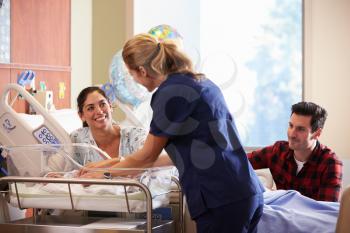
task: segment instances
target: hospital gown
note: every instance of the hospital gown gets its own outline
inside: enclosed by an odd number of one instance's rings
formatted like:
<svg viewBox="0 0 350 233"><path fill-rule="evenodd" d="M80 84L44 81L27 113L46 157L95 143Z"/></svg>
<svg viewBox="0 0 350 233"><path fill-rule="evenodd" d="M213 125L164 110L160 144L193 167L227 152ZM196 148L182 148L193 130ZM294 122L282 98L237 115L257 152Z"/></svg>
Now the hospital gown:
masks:
<svg viewBox="0 0 350 233"><path fill-rule="evenodd" d="M120 136L119 155L123 157L129 154L133 153L142 147L144 143L148 133L148 131L143 128L135 127L121 127ZM71 133L70 138L71 136L72 143L84 143L92 145L97 146L96 142L93 137L93 136L89 127L84 127L78 129ZM78 148L74 154L74 158L79 164L84 165L87 163L102 160L101 156L99 155L97 151L87 150L83 148Z"/></svg>

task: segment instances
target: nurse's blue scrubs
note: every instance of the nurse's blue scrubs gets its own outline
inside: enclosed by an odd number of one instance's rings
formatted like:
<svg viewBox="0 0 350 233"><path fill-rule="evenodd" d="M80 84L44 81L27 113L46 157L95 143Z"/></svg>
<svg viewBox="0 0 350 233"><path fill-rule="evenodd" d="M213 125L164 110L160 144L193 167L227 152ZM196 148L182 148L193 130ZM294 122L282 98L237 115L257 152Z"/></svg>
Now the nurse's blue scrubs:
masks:
<svg viewBox="0 0 350 233"><path fill-rule="evenodd" d="M189 74L172 74L162 83L152 97L151 106L153 110L153 117L150 128L150 133L156 136L167 137L168 141L165 149L179 171L180 181L187 199L188 206L191 216L196 222L198 232L256 232L257 224L262 214L263 204L262 194L264 190L249 162L241 144L235 124L220 90L213 82L205 78L199 81L195 79Z"/></svg>

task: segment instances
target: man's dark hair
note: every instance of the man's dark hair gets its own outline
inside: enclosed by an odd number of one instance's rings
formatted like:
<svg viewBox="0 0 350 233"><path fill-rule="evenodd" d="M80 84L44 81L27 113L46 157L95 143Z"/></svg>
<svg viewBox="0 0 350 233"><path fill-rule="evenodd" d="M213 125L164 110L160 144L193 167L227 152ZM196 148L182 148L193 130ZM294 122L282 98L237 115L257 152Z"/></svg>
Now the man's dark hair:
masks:
<svg viewBox="0 0 350 233"><path fill-rule="evenodd" d="M319 128L323 128L328 115L326 110L320 106L314 103L310 102L300 102L293 105L292 104L291 110L291 114L296 113L294 114L306 116L311 116L311 124L312 132L314 132Z"/></svg>

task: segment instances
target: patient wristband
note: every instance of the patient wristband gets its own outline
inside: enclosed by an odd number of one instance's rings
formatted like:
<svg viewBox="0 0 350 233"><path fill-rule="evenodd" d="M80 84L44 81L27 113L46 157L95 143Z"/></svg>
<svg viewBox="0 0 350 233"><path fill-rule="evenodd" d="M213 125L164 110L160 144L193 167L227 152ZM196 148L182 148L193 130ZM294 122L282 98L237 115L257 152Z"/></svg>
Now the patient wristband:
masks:
<svg viewBox="0 0 350 233"><path fill-rule="evenodd" d="M104 178L107 179L112 179L112 174L109 172L105 172L104 174Z"/></svg>

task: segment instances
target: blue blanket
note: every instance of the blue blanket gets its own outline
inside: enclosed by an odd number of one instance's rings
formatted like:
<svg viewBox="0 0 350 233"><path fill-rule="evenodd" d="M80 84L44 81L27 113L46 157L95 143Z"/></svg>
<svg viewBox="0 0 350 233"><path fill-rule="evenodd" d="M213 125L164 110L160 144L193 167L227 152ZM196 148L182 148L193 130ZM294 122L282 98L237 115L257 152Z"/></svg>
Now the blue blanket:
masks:
<svg viewBox="0 0 350 233"><path fill-rule="evenodd" d="M300 194L299 192L291 190L279 190L275 191L266 191L264 194L264 211L258 226L258 233L334 233L335 231L337 219L339 211L339 203L333 202L316 201Z"/></svg>

